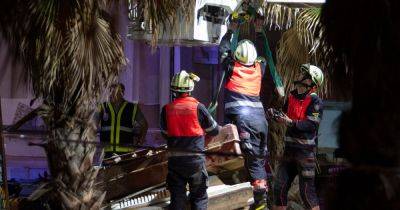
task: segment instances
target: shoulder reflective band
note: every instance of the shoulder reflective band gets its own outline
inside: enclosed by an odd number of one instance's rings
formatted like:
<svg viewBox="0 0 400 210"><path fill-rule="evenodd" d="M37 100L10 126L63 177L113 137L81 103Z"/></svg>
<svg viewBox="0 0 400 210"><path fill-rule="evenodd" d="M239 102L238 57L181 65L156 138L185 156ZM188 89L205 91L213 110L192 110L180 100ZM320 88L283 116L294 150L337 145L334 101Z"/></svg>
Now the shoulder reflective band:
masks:
<svg viewBox="0 0 400 210"><path fill-rule="evenodd" d="M114 144L114 140L115 124L115 112L113 108L111 103L109 101L107 104L110 110L111 120L111 125L110 140L110 144L112 145Z"/></svg>
<svg viewBox="0 0 400 210"><path fill-rule="evenodd" d="M133 105L134 105L133 109L132 118L132 124L133 126L135 121L137 110L137 108L138 104L134 103Z"/></svg>
<svg viewBox="0 0 400 210"><path fill-rule="evenodd" d="M120 136L120 131L121 125L120 127L121 121L121 116L127 104L126 100L121 107L118 112L117 119L116 131L116 135L115 142L116 140L116 145L119 145L120 139L119 140Z"/></svg>

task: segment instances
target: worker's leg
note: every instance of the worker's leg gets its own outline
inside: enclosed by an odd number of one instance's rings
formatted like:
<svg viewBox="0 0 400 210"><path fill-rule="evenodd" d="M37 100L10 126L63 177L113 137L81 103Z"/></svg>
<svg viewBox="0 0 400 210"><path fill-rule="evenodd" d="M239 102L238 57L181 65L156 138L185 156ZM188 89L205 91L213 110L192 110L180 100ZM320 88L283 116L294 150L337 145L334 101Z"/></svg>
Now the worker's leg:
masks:
<svg viewBox="0 0 400 210"><path fill-rule="evenodd" d="M282 158L277 165L275 174L273 182L273 210L285 210L287 205L287 195L292 183L294 179L297 174L297 170L296 163L293 159L293 155L291 149L285 148L285 150Z"/></svg>
<svg viewBox="0 0 400 210"><path fill-rule="evenodd" d="M319 203L316 191L315 184L315 153L311 150L303 150L298 151L297 155L299 176L299 182L300 194L302 198L304 204L307 209L311 209L315 210L319 209Z"/></svg>
<svg viewBox="0 0 400 210"><path fill-rule="evenodd" d="M191 207L192 210L205 210L207 209L208 199L207 191L208 185L208 175L205 167L202 163L201 169L190 177L189 182L190 193L189 196Z"/></svg>
<svg viewBox="0 0 400 210"><path fill-rule="evenodd" d="M245 166L249 174L251 183L252 183L254 196L254 203L253 207L256 209L258 208L262 209L262 206L265 206L266 202L266 197L267 187L265 167L265 160L267 149L267 139L266 139L268 127L267 122L265 119L263 112L238 117L237 124L239 135L241 142L241 146L242 150L245 155Z"/></svg>
<svg viewBox="0 0 400 210"><path fill-rule="evenodd" d="M187 198L186 193L186 186L187 182L186 178L179 173L179 168L175 165L176 163L173 164L169 163L168 166L167 185L171 196L170 197L170 204L169 209L178 210L182 210L186 209Z"/></svg>
<svg viewBox="0 0 400 210"><path fill-rule="evenodd" d="M261 115L261 113L257 115L256 120L254 125L252 125L253 128L255 132L254 133L255 139L261 143L258 147L258 154L260 157L258 161L259 161L260 166L265 171L265 167L267 159L267 145L268 127L268 123L263 115ZM266 210L267 198L267 193L269 188L268 186L267 177L267 173L265 172L265 179L256 181L256 183L253 182L254 195L255 205L254 204L255 209L261 209L264 207ZM260 158L263 157L265 158Z"/></svg>

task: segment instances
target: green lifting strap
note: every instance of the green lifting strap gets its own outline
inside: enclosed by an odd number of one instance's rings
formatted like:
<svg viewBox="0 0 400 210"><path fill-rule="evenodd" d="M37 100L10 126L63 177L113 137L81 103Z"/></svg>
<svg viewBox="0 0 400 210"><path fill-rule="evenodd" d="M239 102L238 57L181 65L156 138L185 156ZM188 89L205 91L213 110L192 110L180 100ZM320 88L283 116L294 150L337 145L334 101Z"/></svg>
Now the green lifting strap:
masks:
<svg viewBox="0 0 400 210"><path fill-rule="evenodd" d="M236 49L238 44L239 34L239 29L238 29L233 32L230 42L231 40L231 44L230 48L232 53L234 53Z"/></svg>
<svg viewBox="0 0 400 210"><path fill-rule="evenodd" d="M264 30L262 30L262 34L264 38L265 41L264 50L267 57L267 63L269 67L272 78L275 85L275 87L280 95L283 96L285 96L281 94L284 94L283 89L284 91L282 80L276 69L273 59L272 53L270 49L268 39L266 35Z"/></svg>

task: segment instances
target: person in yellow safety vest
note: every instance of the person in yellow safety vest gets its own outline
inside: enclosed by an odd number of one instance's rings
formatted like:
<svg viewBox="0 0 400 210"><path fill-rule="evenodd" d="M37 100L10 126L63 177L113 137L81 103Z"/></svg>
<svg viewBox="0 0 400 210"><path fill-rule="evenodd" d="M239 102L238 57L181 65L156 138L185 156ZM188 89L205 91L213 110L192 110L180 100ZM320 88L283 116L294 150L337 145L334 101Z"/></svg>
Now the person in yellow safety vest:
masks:
<svg viewBox="0 0 400 210"><path fill-rule="evenodd" d="M100 139L101 142L108 145L104 147L105 154L105 158L111 157L114 154L118 154L117 155L133 151L135 149L130 145L135 144L142 144L148 128L148 124L137 103L132 103L125 100L124 97L125 86L121 83L116 83L111 86L110 91L110 101L102 103L99 107L98 117L101 124Z"/></svg>

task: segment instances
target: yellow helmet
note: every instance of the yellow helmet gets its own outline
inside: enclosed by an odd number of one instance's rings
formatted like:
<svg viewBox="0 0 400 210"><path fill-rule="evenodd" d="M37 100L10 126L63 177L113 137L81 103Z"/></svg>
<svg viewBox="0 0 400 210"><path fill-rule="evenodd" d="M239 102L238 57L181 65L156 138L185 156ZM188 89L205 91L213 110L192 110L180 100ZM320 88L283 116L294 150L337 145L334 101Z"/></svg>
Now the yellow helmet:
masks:
<svg viewBox="0 0 400 210"><path fill-rule="evenodd" d="M194 82L196 82L200 81L200 78L196 75L192 73L188 73L184 70L183 70L178 73L174 75L171 81L171 90L177 92L183 92L181 93L189 92L193 91L194 87Z"/></svg>
<svg viewBox="0 0 400 210"><path fill-rule="evenodd" d="M245 65L253 65L257 57L257 53L256 49L254 45L250 40L244 39L239 42L237 47L234 53L235 59L239 61L241 63Z"/></svg>

